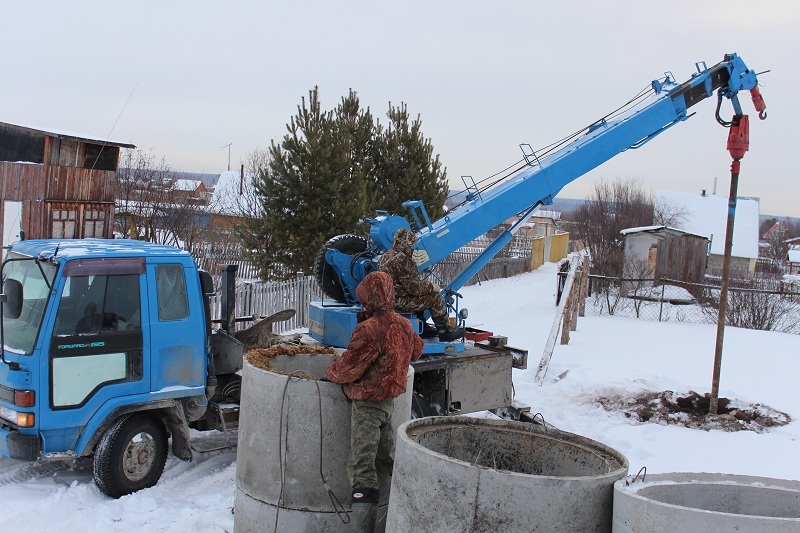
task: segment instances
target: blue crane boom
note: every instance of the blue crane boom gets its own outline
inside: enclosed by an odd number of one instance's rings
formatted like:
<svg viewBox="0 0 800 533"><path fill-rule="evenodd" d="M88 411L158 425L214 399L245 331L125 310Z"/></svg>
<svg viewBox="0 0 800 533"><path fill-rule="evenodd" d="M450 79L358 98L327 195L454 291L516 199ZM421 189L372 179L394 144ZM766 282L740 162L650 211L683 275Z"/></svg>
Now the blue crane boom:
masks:
<svg viewBox="0 0 800 533"><path fill-rule="evenodd" d="M696 64L696 71L688 81L678 84L668 72L663 79L653 81L647 93L633 99L626 108L591 124L576 138L541 157L532 154L526 157L527 164L507 180L486 191L469 191L468 202L431 223L421 201L410 201L403 204L415 223L418 242L414 249L419 272L431 268L453 252L515 215L523 214L521 222L538 206L550 204L563 187L610 159L627 150L639 148L666 130L690 117L689 108L717 92L719 101L725 98L731 101L736 116L743 115L737 94L744 90L750 91L757 109L765 119L764 105L758 90L757 75L735 54L727 54L721 62L708 69L704 63ZM391 247L393 235L401 227L412 227L406 217L379 213L376 217L367 219L371 226L369 243L361 250L344 250L334 244L323 250L324 266L317 279L328 277L330 282L342 290L333 297L349 304L356 304L355 287L365 275L376 268L377 257ZM512 237L517 228L513 227L499 235L494 242L448 284L444 291L455 292L479 271Z"/></svg>

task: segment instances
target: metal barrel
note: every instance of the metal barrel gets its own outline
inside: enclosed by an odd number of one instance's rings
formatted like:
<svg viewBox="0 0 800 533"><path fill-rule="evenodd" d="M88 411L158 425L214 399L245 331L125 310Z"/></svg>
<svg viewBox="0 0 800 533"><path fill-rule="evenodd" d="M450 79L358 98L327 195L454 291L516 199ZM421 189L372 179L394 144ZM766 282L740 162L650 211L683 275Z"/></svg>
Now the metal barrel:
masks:
<svg viewBox="0 0 800 533"><path fill-rule="evenodd" d="M628 462L622 454L609 447L581 436L533 424L513 421L457 417L435 417L410 421L399 428L386 531L492 531L515 532L544 531L548 532L611 531L613 483L627 474Z"/></svg>
<svg viewBox="0 0 800 533"><path fill-rule="evenodd" d="M347 523L351 502L351 488L347 470L350 447L350 404L338 384L318 381L332 361L333 355L299 354L275 357L271 362L271 370L262 370L245 360L242 372L243 378L237 458L234 526L237 533L277 531L282 532L350 532L351 525ZM393 424L395 428L409 419L413 381L413 368L409 368L406 393L394 401ZM390 478L381 479L381 503L377 517L385 516L389 496Z"/></svg>

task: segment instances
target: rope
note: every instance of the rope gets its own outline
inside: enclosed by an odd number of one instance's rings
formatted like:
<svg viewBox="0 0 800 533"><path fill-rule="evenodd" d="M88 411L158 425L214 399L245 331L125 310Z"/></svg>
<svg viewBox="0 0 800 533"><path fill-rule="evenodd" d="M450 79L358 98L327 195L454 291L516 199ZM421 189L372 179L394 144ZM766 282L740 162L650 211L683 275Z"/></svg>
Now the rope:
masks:
<svg viewBox="0 0 800 533"><path fill-rule="evenodd" d="M285 451L288 439L289 427L289 418L286 419L286 431L284 435L284 407L287 403L289 382L308 378L310 372L298 369L289 374L283 388L280 411L279 432L279 442L280 490L273 531L274 533L278 532L279 515L284 503L284 499L286 468L286 455ZM329 486L324 474L323 457L323 422L321 392L318 381L315 381L318 398L319 430L319 471L322 483L327 493L336 513L345 525L350 522L350 517L333 490Z"/></svg>
<svg viewBox="0 0 800 533"><path fill-rule="evenodd" d="M98 154L90 170L94 170L99 158L106 146L122 114L126 108L133 94L138 86L139 81L137 81L135 85L118 116L117 117L108 135L104 141Z"/></svg>

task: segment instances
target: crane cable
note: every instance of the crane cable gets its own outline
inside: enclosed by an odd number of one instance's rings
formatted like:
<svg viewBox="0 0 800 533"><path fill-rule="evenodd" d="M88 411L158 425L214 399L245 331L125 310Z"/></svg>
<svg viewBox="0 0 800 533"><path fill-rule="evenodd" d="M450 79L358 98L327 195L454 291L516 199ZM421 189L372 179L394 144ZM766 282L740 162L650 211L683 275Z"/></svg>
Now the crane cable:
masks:
<svg viewBox="0 0 800 533"><path fill-rule="evenodd" d="M561 139L543 147L538 150L539 157L545 157L564 146L578 137L586 133L592 126L617 117L639 104L644 99L654 92L652 84L649 84L626 102L620 106L594 122L588 126L584 127ZM478 193L483 192L515 175L529 165L527 161L523 158L503 169L477 182L476 185L483 185L477 189ZM464 200L455 206L454 209L466 204L469 200ZM502 177L488 183L485 182L500 175L503 174ZM456 196L460 193L454 193L448 196L448 199ZM659 81L665 79L660 77Z"/></svg>

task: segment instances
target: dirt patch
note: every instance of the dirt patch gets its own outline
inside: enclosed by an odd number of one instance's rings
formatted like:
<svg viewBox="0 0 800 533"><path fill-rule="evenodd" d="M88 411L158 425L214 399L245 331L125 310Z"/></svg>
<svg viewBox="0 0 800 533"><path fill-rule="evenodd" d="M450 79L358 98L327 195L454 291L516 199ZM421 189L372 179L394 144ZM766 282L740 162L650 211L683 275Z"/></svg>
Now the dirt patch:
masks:
<svg viewBox="0 0 800 533"><path fill-rule="evenodd" d="M710 399L709 394L701 395L693 391L686 393L676 393L672 391L644 391L634 396L627 394L607 394L594 400L608 411L621 412L627 417L639 423L656 423L662 425L674 424L690 428L707 430L716 429L727 431L748 431L763 432L769 428L788 424L791 420L788 414L776 410L764 404L752 404L724 398L718 398L718 416L708 415Z"/></svg>
<svg viewBox="0 0 800 533"><path fill-rule="evenodd" d="M316 346L300 345L281 344L266 348L258 348L248 351L244 356L252 365L263 370L278 372L271 366L271 360L280 355L292 356L300 354L309 354L313 355L328 354L335 354L334 348L329 346Z"/></svg>

